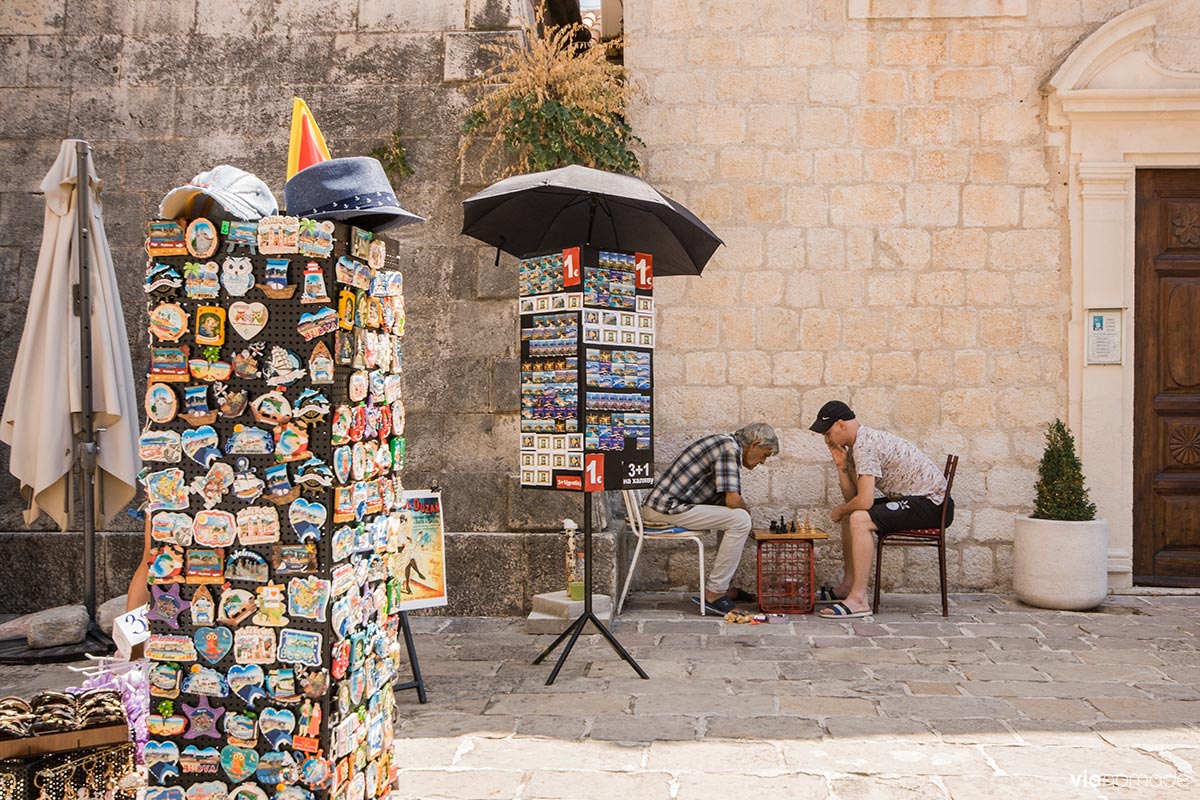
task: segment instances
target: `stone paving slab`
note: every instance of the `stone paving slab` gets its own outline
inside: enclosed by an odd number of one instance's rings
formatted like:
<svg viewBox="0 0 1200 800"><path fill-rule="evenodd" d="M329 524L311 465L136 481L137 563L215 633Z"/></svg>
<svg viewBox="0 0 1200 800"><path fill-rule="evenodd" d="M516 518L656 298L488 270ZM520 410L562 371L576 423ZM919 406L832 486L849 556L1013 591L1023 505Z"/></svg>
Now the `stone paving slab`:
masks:
<svg viewBox="0 0 1200 800"><path fill-rule="evenodd" d="M865 800L986 800L1019 797L1113 800L1194 798L1200 779L1200 598L1119 596L1090 614L1030 609L1005 596L956 595L945 619L934 596L886 596L881 613L859 620L835 623L798 615L779 625L729 625L717 617L700 618L685 594L644 594L632 596L613 630L651 676L642 681L599 635L581 636L553 687L543 685L552 665L530 663L554 637L525 634L522 619L412 617L430 702L421 706L412 691L399 696L396 754L401 786L393 799L524 800L601 797L676 800L738 796ZM78 678L61 667L0 667L0 695L72 685Z"/></svg>

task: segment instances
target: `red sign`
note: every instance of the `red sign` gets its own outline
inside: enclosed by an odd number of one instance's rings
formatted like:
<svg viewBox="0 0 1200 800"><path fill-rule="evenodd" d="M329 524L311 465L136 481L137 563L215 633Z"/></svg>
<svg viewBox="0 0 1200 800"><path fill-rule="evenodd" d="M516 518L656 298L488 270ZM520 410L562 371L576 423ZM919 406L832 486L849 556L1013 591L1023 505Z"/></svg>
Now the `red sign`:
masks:
<svg viewBox="0 0 1200 800"><path fill-rule="evenodd" d="M585 458L584 481L584 491L591 492L604 491L604 454L588 454Z"/></svg>
<svg viewBox="0 0 1200 800"><path fill-rule="evenodd" d="M555 488L560 490L579 491L583 490L583 481L581 476L577 475L557 475L555 478Z"/></svg>
<svg viewBox="0 0 1200 800"><path fill-rule="evenodd" d="M640 253L635 253L635 280L637 289L646 290L653 290L653 258L652 254Z"/></svg>
<svg viewBox="0 0 1200 800"><path fill-rule="evenodd" d="M579 285L581 281L580 257L580 248L577 247L564 250L562 254L563 260L563 278L564 286L570 287Z"/></svg>

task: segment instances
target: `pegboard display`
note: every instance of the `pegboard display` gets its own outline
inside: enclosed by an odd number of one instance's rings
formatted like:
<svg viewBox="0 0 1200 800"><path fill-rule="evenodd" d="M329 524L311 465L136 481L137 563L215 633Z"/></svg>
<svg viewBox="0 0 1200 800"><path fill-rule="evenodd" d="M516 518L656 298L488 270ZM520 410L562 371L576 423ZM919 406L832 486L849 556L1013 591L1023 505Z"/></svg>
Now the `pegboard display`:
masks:
<svg viewBox="0 0 1200 800"><path fill-rule="evenodd" d="M522 259L519 264L521 339L520 485L536 488L591 492L651 486L653 479L653 443L652 362L655 334L652 255L578 247Z"/></svg>
<svg viewBox="0 0 1200 800"><path fill-rule="evenodd" d="M401 480L406 448L401 381L405 302L393 243L344 224L276 216L250 222L150 221L146 281L151 341L141 452L154 551L150 571L150 739L144 750L151 786L145 800L336 800L384 797L394 783L391 749L395 701L391 683L403 661L397 631L413 557L413 521Z"/></svg>

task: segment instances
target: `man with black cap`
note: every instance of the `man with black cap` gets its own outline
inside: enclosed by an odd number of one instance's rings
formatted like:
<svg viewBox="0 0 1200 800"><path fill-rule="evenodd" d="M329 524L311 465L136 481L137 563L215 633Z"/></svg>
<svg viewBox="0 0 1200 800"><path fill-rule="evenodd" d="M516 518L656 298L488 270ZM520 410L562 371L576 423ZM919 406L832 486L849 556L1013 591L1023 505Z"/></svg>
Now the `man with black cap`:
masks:
<svg viewBox="0 0 1200 800"><path fill-rule="evenodd" d="M838 480L845 502L834 507L831 512L832 520L842 524L844 572L842 581L835 587L821 587L819 601L830 605L819 614L826 618L857 618L871 614L867 594L867 585L874 552L874 533L940 527L942 503L947 503L947 526L953 518L953 500L946 496L946 479L936 465L912 443L894 434L861 425L852 410L842 401L831 401L822 406L809 430L822 434L838 472Z"/></svg>

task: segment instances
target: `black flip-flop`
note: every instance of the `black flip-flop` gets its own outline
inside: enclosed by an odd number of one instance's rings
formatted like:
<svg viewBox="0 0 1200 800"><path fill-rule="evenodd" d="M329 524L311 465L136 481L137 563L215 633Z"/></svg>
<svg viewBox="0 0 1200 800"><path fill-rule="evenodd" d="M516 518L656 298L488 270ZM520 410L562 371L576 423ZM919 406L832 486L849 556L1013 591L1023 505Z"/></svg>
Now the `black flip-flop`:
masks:
<svg viewBox="0 0 1200 800"><path fill-rule="evenodd" d="M704 601L704 607L707 612L715 614L722 615L734 610L734 600L724 596L714 601ZM699 605L702 603L700 596L693 596L691 601Z"/></svg>
<svg viewBox="0 0 1200 800"><path fill-rule="evenodd" d="M871 616L873 613L871 609L867 609L862 611L852 611L849 606L844 603L839 601L832 604L826 610L833 613L819 613L818 616L825 619L850 619Z"/></svg>

